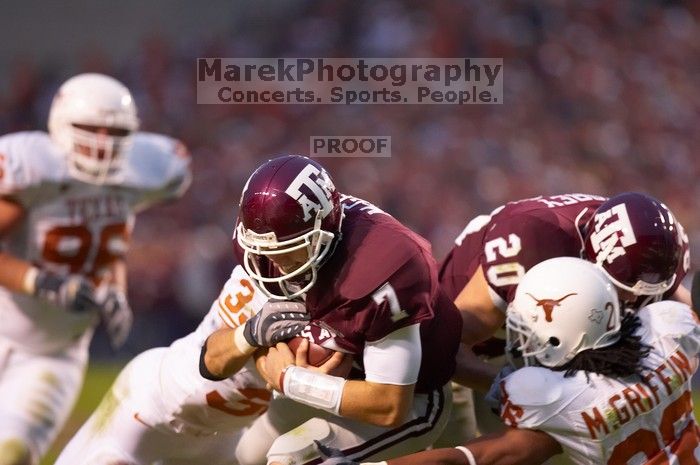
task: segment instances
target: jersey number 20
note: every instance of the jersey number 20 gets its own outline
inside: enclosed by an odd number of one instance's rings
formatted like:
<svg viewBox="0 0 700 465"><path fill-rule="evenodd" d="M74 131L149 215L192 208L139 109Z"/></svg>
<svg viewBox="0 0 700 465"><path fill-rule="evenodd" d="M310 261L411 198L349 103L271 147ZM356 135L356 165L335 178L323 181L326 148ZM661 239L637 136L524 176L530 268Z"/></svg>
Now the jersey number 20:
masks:
<svg viewBox="0 0 700 465"><path fill-rule="evenodd" d="M517 261L508 261L508 262L491 265L486 269L486 275L489 282L498 287L518 284L520 280L525 273L524 267ZM484 251L487 263L493 262L497 260L499 255L504 258L514 258L519 254L522 248L521 244L521 240L518 235L511 233L506 238L500 237L487 241L484 247Z"/></svg>

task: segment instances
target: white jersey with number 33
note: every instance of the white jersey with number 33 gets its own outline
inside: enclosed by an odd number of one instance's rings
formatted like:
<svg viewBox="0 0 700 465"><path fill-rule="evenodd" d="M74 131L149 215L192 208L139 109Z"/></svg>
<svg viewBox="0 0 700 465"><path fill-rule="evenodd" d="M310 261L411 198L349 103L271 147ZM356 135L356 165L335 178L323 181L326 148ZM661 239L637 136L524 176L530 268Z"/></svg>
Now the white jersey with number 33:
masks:
<svg viewBox="0 0 700 465"><path fill-rule="evenodd" d="M583 371L567 378L564 373L538 367L522 368L503 380L501 416L508 426L544 431L556 439L575 464L607 464L611 465L676 464L688 465L700 463L699 431L694 419L690 381L698 366L698 353L700 349L700 325L689 307L678 302L664 301L644 307L637 312L643 324L636 333L653 349L643 363L646 368L643 378L614 379L598 375L591 375L588 381Z"/></svg>
<svg viewBox="0 0 700 465"><path fill-rule="evenodd" d="M194 332L174 342L169 348L163 359L160 369L160 382L163 407L176 422L184 427L212 433L216 431L235 431L250 424L253 420L266 411L272 394L266 387L266 383L258 373L252 357L235 375L221 381L211 381L202 377L198 370L201 349L208 336L218 329L227 326L234 328L242 324L261 309L268 299L257 289L241 266L236 265L217 299L212 305L209 312Z"/></svg>
<svg viewBox="0 0 700 465"><path fill-rule="evenodd" d="M91 277L97 283L109 276L109 266L125 254L136 213L152 204L176 197L186 189L190 180L189 159L183 145L176 140L162 135L137 133L130 149L125 155L123 179L116 185L92 185L75 180L69 175L65 155L52 141L47 133L36 131L11 134L0 137L0 195L24 206L25 214L20 223L5 239L4 248L8 253L61 273L80 273ZM69 346L89 332L96 316L70 314L64 310L52 307L29 296L11 292L0 286L0 336L31 352L48 353Z"/></svg>

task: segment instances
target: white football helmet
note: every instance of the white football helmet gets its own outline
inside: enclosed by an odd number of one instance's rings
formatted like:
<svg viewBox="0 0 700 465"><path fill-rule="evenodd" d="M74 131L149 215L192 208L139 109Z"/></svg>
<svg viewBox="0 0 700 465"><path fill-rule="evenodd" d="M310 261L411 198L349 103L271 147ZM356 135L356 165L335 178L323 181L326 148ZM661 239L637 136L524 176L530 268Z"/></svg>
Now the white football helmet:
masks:
<svg viewBox="0 0 700 465"><path fill-rule="evenodd" d="M508 309L506 321L507 343L507 352L511 357L513 349L521 352L526 366L533 365L535 360L545 367L556 367L564 365L584 350L606 347L618 341L621 319L618 297L614 286L601 269L592 263L578 258L568 257L557 257L537 264L524 275L517 288L515 297Z"/></svg>
<svg viewBox="0 0 700 465"><path fill-rule="evenodd" d="M70 175L82 181L95 184L119 181L124 154L130 148L132 133L138 130L139 124L136 107L130 92L124 85L115 79L101 74L89 73L75 76L66 81L59 89L54 98L50 110L48 125L50 136L56 144L66 152Z"/></svg>

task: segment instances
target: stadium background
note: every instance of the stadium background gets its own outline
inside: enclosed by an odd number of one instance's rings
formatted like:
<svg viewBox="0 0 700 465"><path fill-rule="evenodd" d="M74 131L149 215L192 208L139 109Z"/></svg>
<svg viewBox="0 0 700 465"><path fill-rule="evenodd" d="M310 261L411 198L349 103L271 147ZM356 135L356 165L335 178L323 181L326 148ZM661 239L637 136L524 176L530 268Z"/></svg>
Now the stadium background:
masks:
<svg viewBox="0 0 700 465"><path fill-rule="evenodd" d="M270 154L307 152L310 135L391 135L393 158L326 160L340 190L373 201L428 238L441 259L468 219L512 199L567 192L611 194L627 190L645 191L664 200L685 226L690 238L693 264L700 260L700 216L697 212L700 133L700 3L667 1L451 1L263 1L109 0L48 2L5 0L0 23L0 133L45 128L50 99L60 83L74 73L92 71L115 75L134 91L144 129L173 135L185 141L192 151L195 179L190 192L178 203L151 211L139 218L129 259L130 296L137 320L127 348L113 355L99 334L92 346L93 360L86 389L69 428L74 428L96 403L123 361L146 348L166 344L191 330L207 310L232 267L230 240L238 198L246 176ZM267 105L196 106L195 58L212 57L504 57L505 104L496 106L408 105L383 106Z"/></svg>

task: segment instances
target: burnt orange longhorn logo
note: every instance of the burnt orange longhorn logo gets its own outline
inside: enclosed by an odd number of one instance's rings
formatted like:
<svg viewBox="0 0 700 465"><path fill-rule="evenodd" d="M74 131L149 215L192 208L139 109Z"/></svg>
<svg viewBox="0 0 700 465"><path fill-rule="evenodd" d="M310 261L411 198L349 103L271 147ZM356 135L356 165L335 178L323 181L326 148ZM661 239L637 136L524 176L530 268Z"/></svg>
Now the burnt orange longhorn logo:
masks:
<svg viewBox="0 0 700 465"><path fill-rule="evenodd" d="M543 308L545 315L545 320L548 322L552 322L552 315L554 308L560 305L562 301L571 296L578 294L576 293L571 293L564 296L558 299L539 299L529 293L525 293L532 298L537 302L537 306Z"/></svg>

